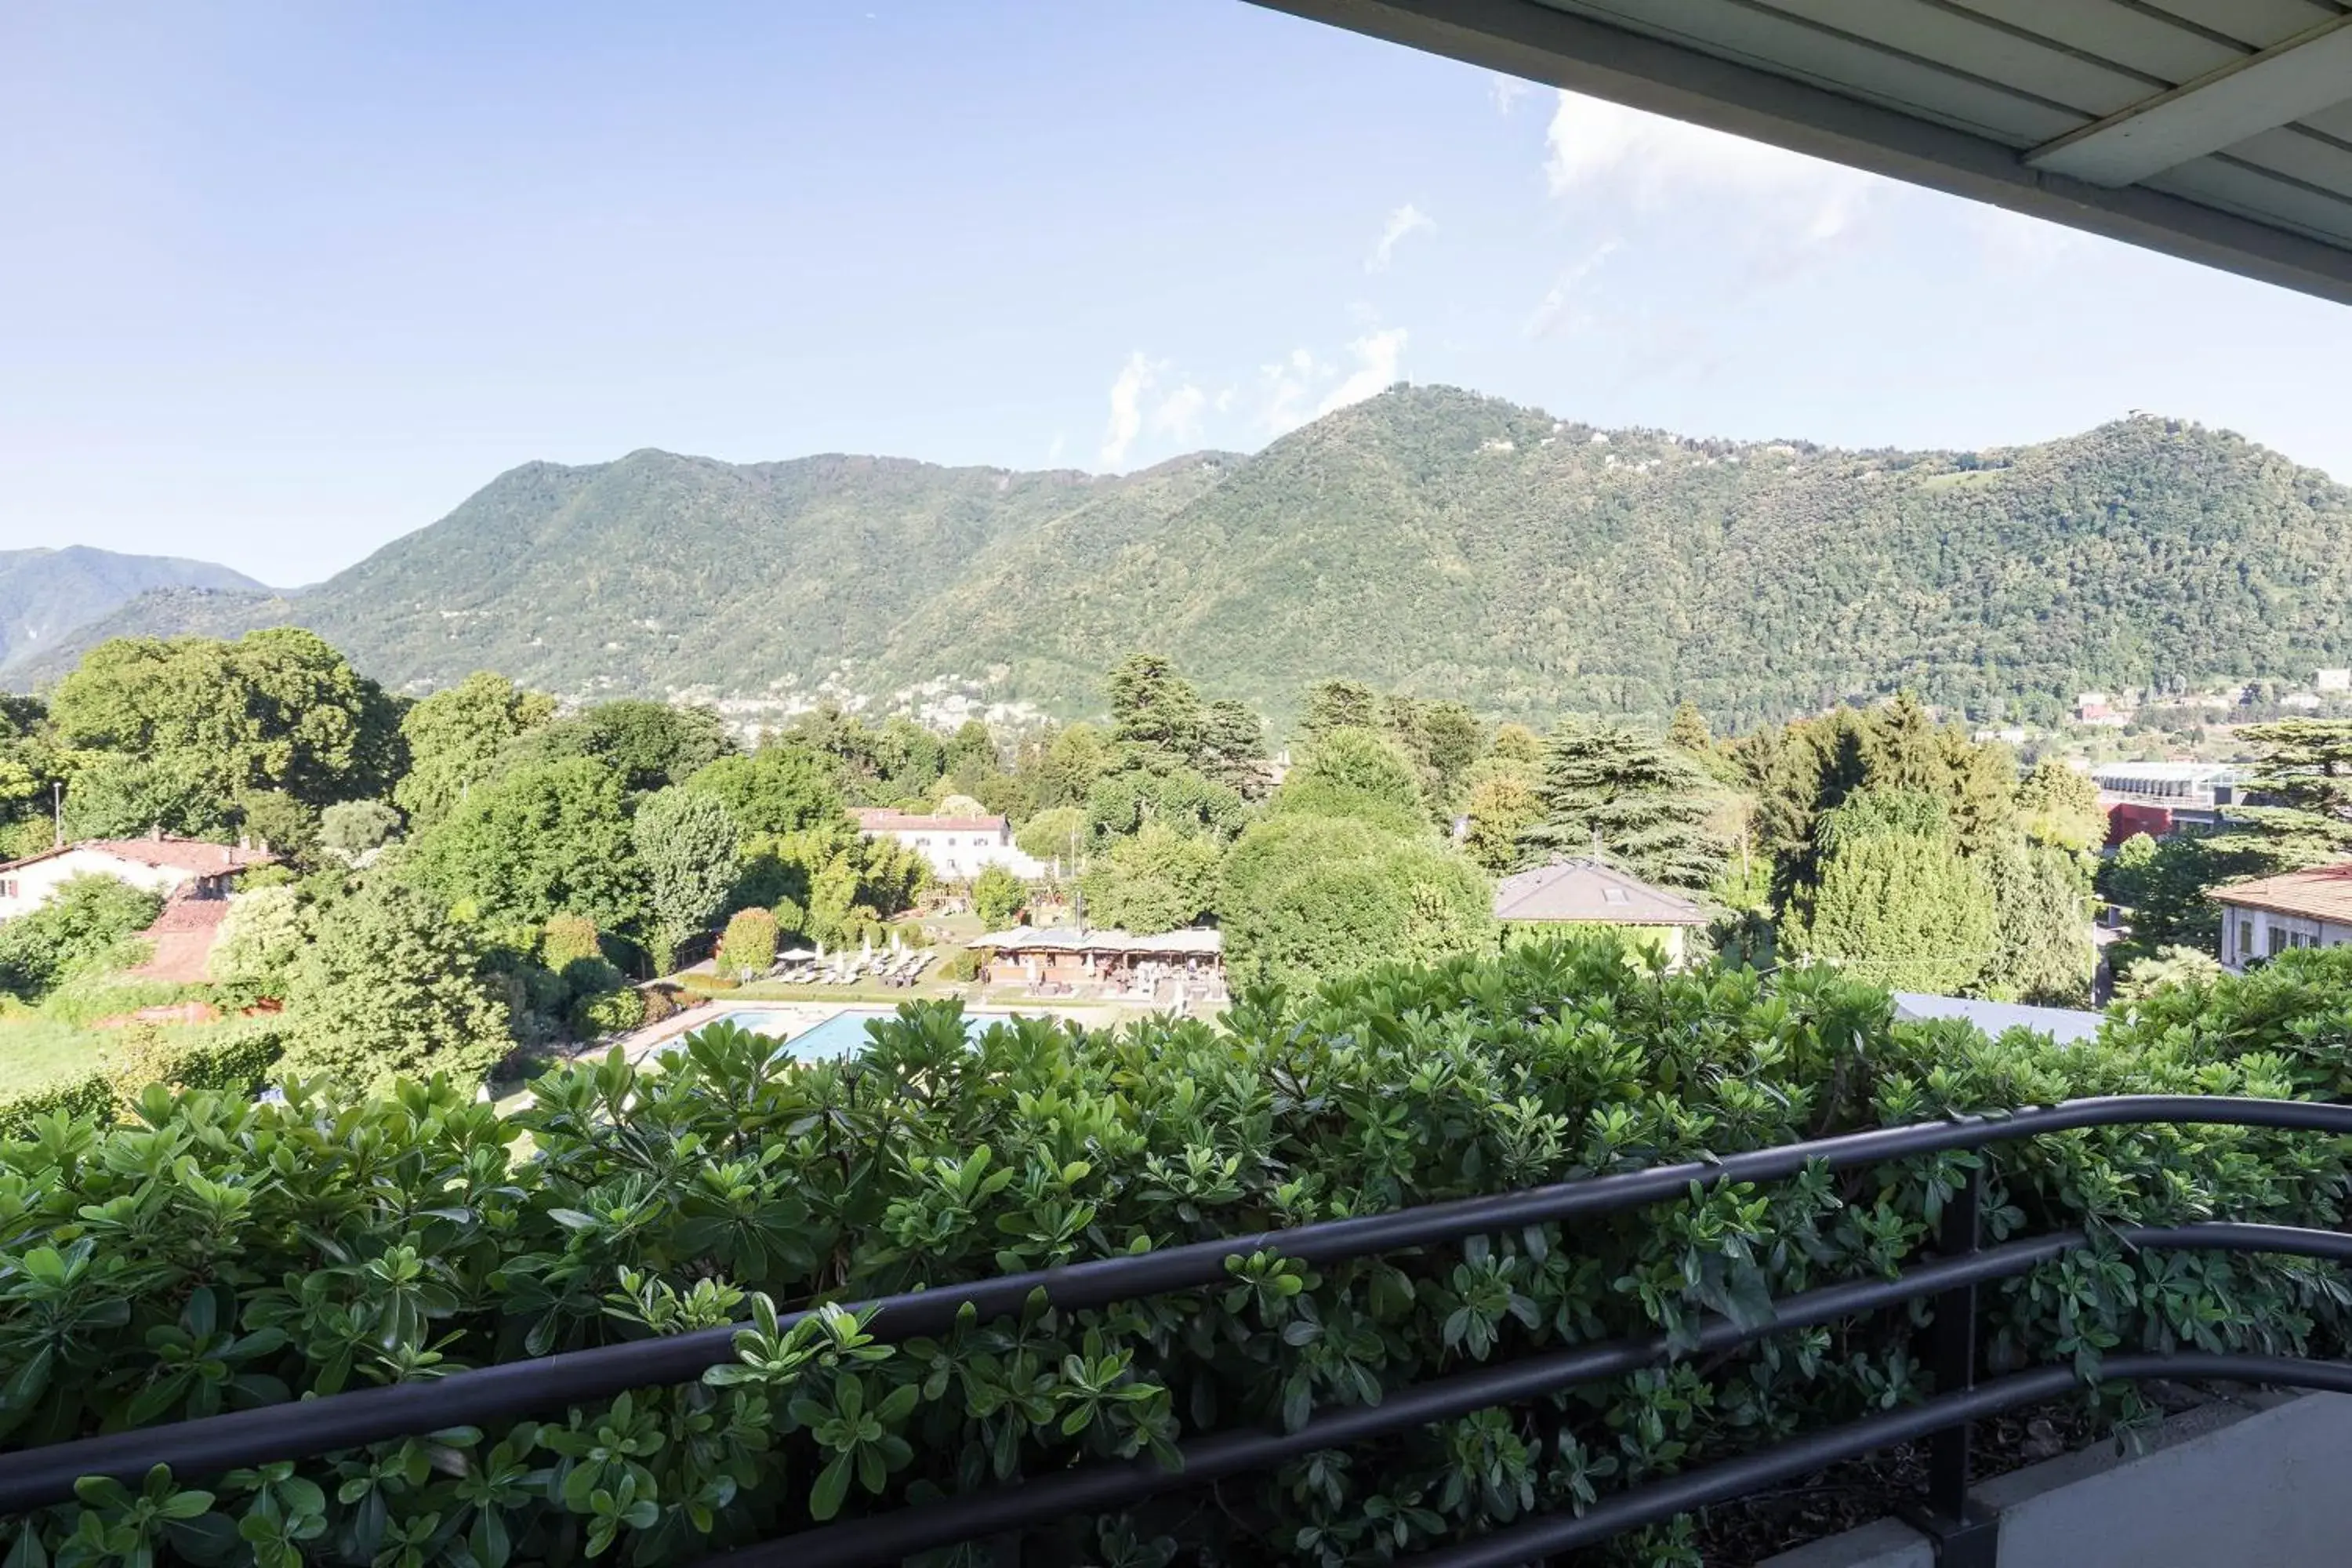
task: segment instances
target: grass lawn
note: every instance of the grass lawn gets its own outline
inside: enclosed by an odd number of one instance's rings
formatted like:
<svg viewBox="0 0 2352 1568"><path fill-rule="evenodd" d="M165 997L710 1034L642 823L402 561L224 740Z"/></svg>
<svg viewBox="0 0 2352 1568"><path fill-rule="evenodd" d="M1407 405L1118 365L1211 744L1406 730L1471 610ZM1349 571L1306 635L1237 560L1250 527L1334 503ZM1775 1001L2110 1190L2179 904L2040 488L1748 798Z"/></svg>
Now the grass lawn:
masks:
<svg viewBox="0 0 2352 1568"><path fill-rule="evenodd" d="M101 1064L101 1040L95 1032L23 1011L0 1015L0 1099L11 1099L40 1089L57 1082L78 1078Z"/></svg>

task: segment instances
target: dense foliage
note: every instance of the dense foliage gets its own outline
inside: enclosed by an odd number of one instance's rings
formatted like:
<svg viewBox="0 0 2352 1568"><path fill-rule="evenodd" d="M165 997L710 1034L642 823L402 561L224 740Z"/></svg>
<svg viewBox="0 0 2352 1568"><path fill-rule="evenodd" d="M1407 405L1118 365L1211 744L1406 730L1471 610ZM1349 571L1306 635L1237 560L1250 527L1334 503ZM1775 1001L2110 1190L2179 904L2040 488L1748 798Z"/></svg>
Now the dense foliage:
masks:
<svg viewBox="0 0 2352 1568"><path fill-rule="evenodd" d="M1572 720L1562 723L1545 749L1538 791L1539 816L1520 833L1523 859L1595 855L1661 887L1702 890L1720 877L1728 847L1712 827L1715 791L1706 773L1685 752L1622 724Z"/></svg>
<svg viewBox="0 0 2352 1568"><path fill-rule="evenodd" d="M2126 1090L2342 1095L2352 1034L2352 953L2295 953L2257 976L2155 991L2096 1042L2062 1050L2024 1034L1990 1042L1961 1025L1893 1025L1885 994L1828 973L1647 973L1600 943L1374 973L1309 997L1252 996L1223 1032L1194 1020L1087 1033L1032 1019L968 1044L955 1007L927 1003L877 1026L861 1060L776 1072L767 1041L724 1026L703 1030L655 1072L611 1059L551 1074L512 1122L449 1083L355 1102L150 1097L131 1125L46 1122L2 1150L0 1352L6 1440L18 1445L741 1319L738 1361L694 1386L636 1393L537 1420L231 1476L198 1493L100 1487L18 1524L68 1561L165 1545L206 1560L267 1562L656 1563L928 1494L1152 1453L1202 1429L1300 1419L1486 1362L1757 1312L1765 1297L1894 1268L1926 1245L1961 1156L1694 1194L1636 1213L1310 1269L1269 1255L1236 1260L1231 1287L1089 1311L965 1323L941 1341L872 1346L845 1316L775 1334L766 1303L793 1307L1974 1110ZM1219 1508L1170 1505L1046 1528L1021 1546L1023 1563L1340 1563L1404 1555L1440 1538L1595 1497L1928 1392L1903 1314L1802 1330L1228 1481ZM2102 1240L1985 1291L1984 1363L1997 1370L2176 1344L2327 1353L2341 1349L2345 1308L2336 1282L2292 1259L2130 1251ZM2221 1128L2106 1129L1993 1147L1985 1156L1995 1234L2211 1216L2335 1226L2348 1173L2330 1141ZM1693 1565L1688 1539L1667 1528L1624 1543L1625 1561Z"/></svg>
<svg viewBox="0 0 2352 1568"><path fill-rule="evenodd" d="M37 909L0 923L0 991L28 1000L37 998L79 972L123 959L125 942L152 921L163 901L160 895L105 876L83 875L66 879Z"/></svg>
<svg viewBox="0 0 2352 1568"><path fill-rule="evenodd" d="M2352 491L2231 434L2168 419L2136 417L2040 445L1982 452L1850 450L1595 429L1456 389L1400 387L1315 421L1247 458L1204 453L1119 479L828 456L740 467L647 450L588 468L530 464L499 477L450 515L292 601L184 595L136 605L82 633L235 630L291 614L391 685L452 683L483 664L549 690L660 693L693 687L749 697L830 680L873 697L940 678L1007 672L991 693L1090 710L1099 672L1134 647L1158 647L1220 696L1286 717L1301 672L1327 672L1546 721L1561 710L1664 717L1685 697L1726 731L1903 688L1975 717L2054 718L2081 687L2165 689L2352 661Z"/></svg>

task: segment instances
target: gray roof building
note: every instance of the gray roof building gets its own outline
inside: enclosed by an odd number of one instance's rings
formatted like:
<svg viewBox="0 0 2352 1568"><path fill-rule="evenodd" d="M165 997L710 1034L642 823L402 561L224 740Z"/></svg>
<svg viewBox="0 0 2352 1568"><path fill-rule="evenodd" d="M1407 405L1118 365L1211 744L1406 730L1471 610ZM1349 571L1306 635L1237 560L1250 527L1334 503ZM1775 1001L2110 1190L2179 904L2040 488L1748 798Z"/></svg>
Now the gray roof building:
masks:
<svg viewBox="0 0 2352 1568"><path fill-rule="evenodd" d="M1558 923L1600 923L1644 926L1705 926L1710 918L1697 902L1681 894L1657 888L1597 860L1580 858L1564 860L1505 878L1496 884L1494 903L1495 917L1503 921Z"/></svg>

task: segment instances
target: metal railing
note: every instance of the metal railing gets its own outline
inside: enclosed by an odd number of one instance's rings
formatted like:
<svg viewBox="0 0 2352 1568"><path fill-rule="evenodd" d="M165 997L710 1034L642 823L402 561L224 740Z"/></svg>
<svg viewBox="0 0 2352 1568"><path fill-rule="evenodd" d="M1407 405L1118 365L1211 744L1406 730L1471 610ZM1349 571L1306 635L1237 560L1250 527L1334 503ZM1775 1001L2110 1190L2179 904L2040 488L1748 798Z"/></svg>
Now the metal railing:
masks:
<svg viewBox="0 0 2352 1568"><path fill-rule="evenodd" d="M1836 1171L2092 1127L2217 1124L2352 1136L2352 1107L2301 1101L2185 1096L2108 1097L1830 1137L1690 1163L1165 1248L855 1303L879 1342L947 1333L968 1307L983 1319L1017 1314L1037 1291L1055 1309L1081 1310L1228 1282L1227 1259L1265 1250L1309 1264L1328 1264L1541 1224L1588 1220L1685 1196L1695 1188L1783 1179L1814 1167ZM1679 1351L1727 1352L1783 1331L1934 1298L1927 1358L1935 1397L1609 1496L1575 1515L1544 1515L1410 1559L1426 1568L1507 1568L1748 1493L1896 1443L1930 1441L1925 1525L1948 1568L1990 1565L1996 1531L1969 1502L1969 1428L1975 1421L2056 1396L2079 1385L2073 1365L2022 1372L1980 1384L1976 1381L1977 1289L2091 1244L2084 1231L2066 1231L1982 1247L1980 1164L1941 1215L1936 1256L1893 1277L1833 1284L1774 1300L1769 1320L1746 1326L1711 1317ZM1379 1404L1319 1411L1296 1430L1247 1429L1204 1434L1181 1445L1181 1468L1143 1459L1107 1463L820 1527L709 1559L725 1568L857 1568L1087 1512L1109 1510L1281 1462L1668 1363L1678 1352L1663 1333L1552 1352L1390 1391ZM76 1480L99 1474L133 1481L159 1464L183 1479L597 1402L633 1388L685 1383L734 1359L732 1327L487 1366L425 1382L353 1392L0 1454L0 1515L72 1500ZM2204 1352L2105 1356L2101 1381L2168 1378L2265 1384L2352 1393L2352 1363ZM2128 1247L2275 1254L2352 1263L2352 1234L2218 1220L2177 1226L2123 1226L2105 1231Z"/></svg>

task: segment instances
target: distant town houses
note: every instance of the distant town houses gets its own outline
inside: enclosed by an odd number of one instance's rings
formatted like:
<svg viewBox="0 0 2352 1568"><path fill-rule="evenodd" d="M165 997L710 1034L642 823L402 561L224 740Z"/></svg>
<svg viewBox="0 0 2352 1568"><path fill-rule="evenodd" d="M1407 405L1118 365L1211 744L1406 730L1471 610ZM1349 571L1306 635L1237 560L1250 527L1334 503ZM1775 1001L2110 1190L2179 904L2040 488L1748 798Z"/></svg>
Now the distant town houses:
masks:
<svg viewBox="0 0 2352 1568"><path fill-rule="evenodd" d="M2089 771L2108 819L2107 843L2111 847L2141 832L2159 839L2179 829L2218 826L2224 808L2236 803L2243 768L2234 764L2167 761L2163 762L2123 762L2097 764Z"/></svg>
<svg viewBox="0 0 2352 1568"><path fill-rule="evenodd" d="M0 921L30 911L45 901L59 886L79 875L97 874L113 877L131 885L176 898L210 900L226 898L236 874L250 868L276 863L278 858L270 851L169 836L159 832L142 838L83 840L0 865Z"/></svg>
<svg viewBox="0 0 2352 1568"><path fill-rule="evenodd" d="M2222 909L2221 962L2235 972L2294 948L2352 946L2352 859L2218 887L2210 895Z"/></svg>
<svg viewBox="0 0 2352 1568"><path fill-rule="evenodd" d="M860 808L852 813L862 836L871 838L889 838L920 854L939 877L949 881L966 881L992 866L1001 867L1027 881L1045 876L1049 868L1014 846L1008 819L1002 816L936 816L909 814L887 808Z"/></svg>

